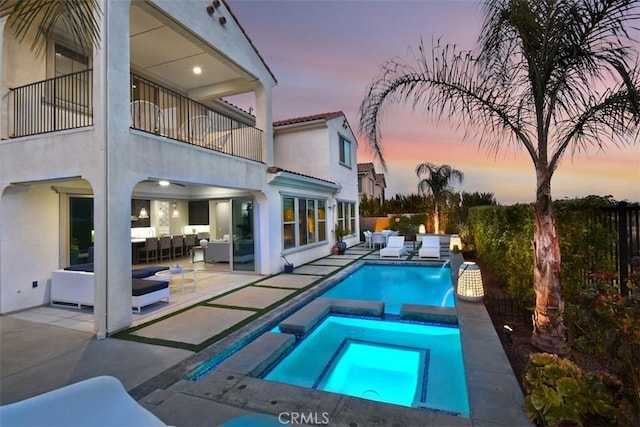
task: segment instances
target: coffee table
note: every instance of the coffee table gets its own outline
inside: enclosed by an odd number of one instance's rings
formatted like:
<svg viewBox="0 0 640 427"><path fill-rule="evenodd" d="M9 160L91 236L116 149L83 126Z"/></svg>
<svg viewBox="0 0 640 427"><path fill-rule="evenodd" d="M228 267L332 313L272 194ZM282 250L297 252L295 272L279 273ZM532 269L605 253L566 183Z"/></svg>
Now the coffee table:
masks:
<svg viewBox="0 0 640 427"><path fill-rule="evenodd" d="M168 276L171 278L178 276L182 277L181 278L181 293L184 293L185 285L185 274L193 274L193 291L195 291L197 282L197 269L193 268L184 268L179 272L172 272L169 270L163 270L156 273L155 276L158 277Z"/></svg>

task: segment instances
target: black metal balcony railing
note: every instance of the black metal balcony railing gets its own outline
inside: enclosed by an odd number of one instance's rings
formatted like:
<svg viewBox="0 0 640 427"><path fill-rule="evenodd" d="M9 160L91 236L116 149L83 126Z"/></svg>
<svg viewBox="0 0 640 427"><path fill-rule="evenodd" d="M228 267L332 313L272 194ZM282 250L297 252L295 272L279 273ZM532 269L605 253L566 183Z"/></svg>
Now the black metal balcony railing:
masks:
<svg viewBox="0 0 640 427"><path fill-rule="evenodd" d="M204 105L137 75L131 74L131 105L130 128L142 131L239 157L263 162L263 139L261 130L216 112ZM93 80L92 69L50 79L11 89L13 112L10 133L10 137L20 137L90 126L94 125L93 110Z"/></svg>
<svg viewBox="0 0 640 427"><path fill-rule="evenodd" d="M131 128L151 133L235 156L257 161L263 161L262 136L261 130L223 115L214 111L202 104L135 74L131 74Z"/></svg>
<svg viewBox="0 0 640 427"><path fill-rule="evenodd" d="M87 70L53 78L12 89L13 106L12 128L9 133L13 137L18 137L70 129L85 127L93 125L93 109L92 70Z"/></svg>

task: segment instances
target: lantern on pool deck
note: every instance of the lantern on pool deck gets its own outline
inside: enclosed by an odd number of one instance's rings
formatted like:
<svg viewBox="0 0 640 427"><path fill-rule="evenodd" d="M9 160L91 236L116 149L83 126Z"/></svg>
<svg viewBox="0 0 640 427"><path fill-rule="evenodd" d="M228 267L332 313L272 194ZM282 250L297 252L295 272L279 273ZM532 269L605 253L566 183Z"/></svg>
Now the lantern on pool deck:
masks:
<svg viewBox="0 0 640 427"><path fill-rule="evenodd" d="M459 235L452 235L450 239L450 251L454 252L452 251L457 247L458 252L462 250L462 243L461 239Z"/></svg>
<svg viewBox="0 0 640 427"><path fill-rule="evenodd" d="M459 298L470 301L479 301L483 299L484 294L480 268L475 262L464 262L460 267L458 277L457 288L456 292Z"/></svg>

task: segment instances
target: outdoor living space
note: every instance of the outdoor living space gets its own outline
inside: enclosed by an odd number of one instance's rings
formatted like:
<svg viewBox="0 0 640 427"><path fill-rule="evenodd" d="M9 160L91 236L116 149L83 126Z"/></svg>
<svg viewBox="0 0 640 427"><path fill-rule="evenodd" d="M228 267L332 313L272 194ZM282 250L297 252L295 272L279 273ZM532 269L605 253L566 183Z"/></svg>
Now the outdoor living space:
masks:
<svg viewBox="0 0 640 427"><path fill-rule="evenodd" d="M218 295L243 286L261 278L258 274L231 274L226 265L200 262L191 262L191 257L187 256L176 260L153 263L153 266L164 267L168 270L172 266L179 264L185 269L184 280L184 292L182 288L182 275L165 276L161 279L170 281L170 292L169 301L160 301L142 308L140 313L134 312L132 327L162 317ZM58 306L43 306L17 312L9 315L14 318L42 323L93 333L94 329L93 307L85 306L79 308ZM148 263L133 265L133 269L149 267ZM186 272L195 269L196 280L192 279L195 274Z"/></svg>
<svg viewBox="0 0 640 427"><path fill-rule="evenodd" d="M61 348L56 355L23 360L21 370L11 369L11 346L4 346L2 359L3 385L0 401L4 404L87 378L104 374L116 376L137 401L169 425L184 426L205 422L209 425L219 425L234 418L256 414L271 414L272 418L285 411L327 412L332 424L371 425L373 415L384 425L403 419L409 426L432 422L467 426L480 421L490 425L527 425L521 409L521 393L483 305L471 303L460 303L459 319L468 367L473 374L469 383L469 394L472 410L472 420L427 411L405 408L312 390L302 392L298 387L271 383L223 367L194 382L188 375L209 360L222 360L256 338L313 298L323 289L350 273L359 263L379 261L379 250L372 250L361 244L347 249L346 255L331 255L294 268L293 272L262 277L228 274L211 269L202 271L210 281L247 277L244 284L234 283L225 290L211 285L211 294L200 302L192 301L187 309L161 317L140 319L134 327L105 340L87 340L81 345L83 357L74 356L75 352L65 354ZM13 315L1 318L3 344L9 344L10 330L18 327L10 322L25 322ZM42 328L54 328L56 340L64 342L66 334L80 333L52 323ZM49 375L46 385L39 373L53 365L60 371L69 371L68 375ZM138 355L147 354L153 351L155 363L141 367ZM256 351L245 362L252 366L264 357L263 351ZM24 334L36 334L46 343L42 332L21 325ZM410 256L400 262L421 263ZM497 393L495 399L486 399L487 393ZM172 298L180 288L172 285ZM111 354L119 363L111 361ZM185 296L192 292L187 288Z"/></svg>

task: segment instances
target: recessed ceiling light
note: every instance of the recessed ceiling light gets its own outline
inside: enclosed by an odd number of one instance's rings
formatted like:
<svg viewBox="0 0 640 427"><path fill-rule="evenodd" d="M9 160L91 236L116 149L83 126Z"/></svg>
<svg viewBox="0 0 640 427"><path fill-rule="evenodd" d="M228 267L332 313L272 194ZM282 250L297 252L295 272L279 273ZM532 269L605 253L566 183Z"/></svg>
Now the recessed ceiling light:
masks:
<svg viewBox="0 0 640 427"><path fill-rule="evenodd" d="M161 186L164 186L165 187L170 185L170 182L165 180L162 180L157 183Z"/></svg>
<svg viewBox="0 0 640 427"><path fill-rule="evenodd" d="M197 66L193 68L193 73L197 75L201 74L202 70L199 66Z"/></svg>

